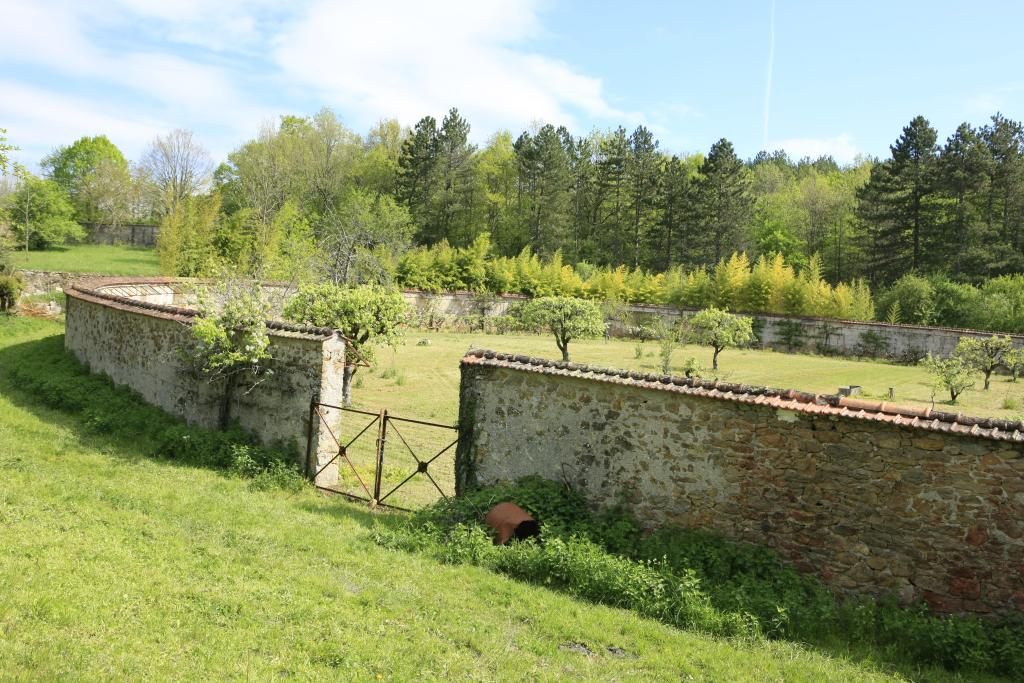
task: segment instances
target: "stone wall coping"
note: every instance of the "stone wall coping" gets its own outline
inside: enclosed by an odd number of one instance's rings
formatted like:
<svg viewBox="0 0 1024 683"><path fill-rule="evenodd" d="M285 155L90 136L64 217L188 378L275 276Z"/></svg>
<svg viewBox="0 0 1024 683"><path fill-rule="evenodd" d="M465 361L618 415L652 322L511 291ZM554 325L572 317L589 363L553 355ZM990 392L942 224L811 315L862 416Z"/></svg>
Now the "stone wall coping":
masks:
<svg viewBox="0 0 1024 683"><path fill-rule="evenodd" d="M132 311L142 314L189 324L199 315L194 309L140 301L127 297L112 294L102 290L114 287L144 285L176 285L201 283L206 281L183 278L142 276L134 277L97 277L78 279L63 290L67 296L119 309ZM266 320L268 333L275 336L324 340L343 335L332 328L300 325L274 320Z"/></svg>
<svg viewBox="0 0 1024 683"><path fill-rule="evenodd" d="M1024 422L971 416L880 401L872 401L829 394L818 394L791 389L781 389L698 378L656 374L593 366L472 348L462 359L461 365L496 367L543 374L567 376L608 383L631 385L640 388L678 393L712 399L759 405L799 412L889 423L900 426L1024 444Z"/></svg>

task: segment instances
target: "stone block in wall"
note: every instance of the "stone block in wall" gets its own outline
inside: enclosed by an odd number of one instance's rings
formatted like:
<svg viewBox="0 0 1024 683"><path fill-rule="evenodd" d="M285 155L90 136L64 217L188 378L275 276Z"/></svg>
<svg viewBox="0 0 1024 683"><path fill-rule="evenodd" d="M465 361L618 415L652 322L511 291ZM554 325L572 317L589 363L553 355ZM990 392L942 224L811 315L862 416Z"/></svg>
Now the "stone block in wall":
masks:
<svg viewBox="0 0 1024 683"><path fill-rule="evenodd" d="M179 352L191 339L189 311L124 297L135 291L142 300L151 295L138 281L128 282L106 279L104 285L87 288L74 285L67 289L65 347L94 371L108 375L114 383L131 388L150 403L199 427L216 428L219 419L221 396L219 389L185 365ZM341 380L345 354L345 341L333 331L280 327L270 329L270 351L274 373L251 392L235 392L229 410L232 419L265 443L283 443L292 449L301 468L321 469L338 451L324 424L339 432L342 411L323 409L325 421L309 420L311 398L338 406L341 399ZM326 467L316 482L327 486L337 479L337 466ZM311 425L313 450L308 463L306 457ZM106 288L119 294L104 293Z"/></svg>
<svg viewBox="0 0 1024 683"><path fill-rule="evenodd" d="M869 402L786 392L748 393L739 385L702 385L679 377L667 382L624 378L616 373L519 361L494 352L473 352L463 360L456 473L458 490L534 475L569 483L598 508L624 503L648 525L671 523L708 528L733 539L768 546L806 572L811 570L842 593L893 594L903 601L925 599L938 611L968 611L982 614L1024 611L1024 446L1024 424L980 427L969 420L930 419L927 409L870 409Z"/></svg>

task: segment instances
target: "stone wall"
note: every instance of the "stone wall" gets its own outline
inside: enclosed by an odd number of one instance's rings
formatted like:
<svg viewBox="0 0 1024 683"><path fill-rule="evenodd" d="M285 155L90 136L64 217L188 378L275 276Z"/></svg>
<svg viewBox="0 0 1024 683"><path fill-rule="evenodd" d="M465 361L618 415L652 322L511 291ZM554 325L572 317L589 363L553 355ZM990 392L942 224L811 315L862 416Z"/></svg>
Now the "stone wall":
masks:
<svg viewBox="0 0 1024 683"><path fill-rule="evenodd" d="M1024 612L1024 424L831 396L606 370L486 352L473 352L463 360L460 411L462 435L456 460L458 489L536 475L568 483L599 508L623 502L649 525L668 523L712 529L734 539L769 546L804 571L813 572L841 592L891 593L906 601L925 598L937 611L987 613Z"/></svg>
<svg viewBox="0 0 1024 683"><path fill-rule="evenodd" d="M103 277L97 274L64 272L60 271L41 271L24 269L17 271L26 285L22 295L36 295L62 291L77 279Z"/></svg>
<svg viewBox="0 0 1024 683"><path fill-rule="evenodd" d="M786 330L798 330L802 341L794 350L845 355L866 355L862 348L867 334L876 337L884 347L878 355L902 359L918 359L928 354L947 356L953 352L961 336L988 337L993 332L910 325L893 325L885 323L765 314L746 314L753 318L762 347L790 350L784 341ZM406 291L406 301L418 311L422 319L424 312L430 311L442 316L464 317L483 314L490 316L506 314L511 305L528 299L522 296L507 296L498 298L485 307L480 304L481 299L470 293L461 292L455 293L431 294L415 291ZM692 315L698 309L680 309L663 306L633 304L625 307L623 315L610 322L610 335L623 336L627 328L658 317L670 325L683 316ZM1010 335L1017 346L1024 346L1024 335Z"/></svg>
<svg viewBox="0 0 1024 683"><path fill-rule="evenodd" d="M183 362L179 351L189 339L193 312L175 307L174 292L178 288L174 280L112 278L75 284L64 288L67 295L65 347L95 372L102 372L119 385L130 387L147 401L195 425L210 428L217 427L221 394L219 387L207 381ZM299 464L316 471L336 454L337 448L329 434L314 420L314 454L307 464L306 455L310 400L315 394L324 402L339 405L344 359L345 341L332 330L275 324L269 331L273 374L251 392L236 391L230 406L230 416L265 443L280 441L293 445ZM337 476L336 464L322 473L317 482L322 485L333 483ZM325 416L337 433L341 412L323 408Z"/></svg>
<svg viewBox="0 0 1024 683"><path fill-rule="evenodd" d="M88 242L98 244L122 244L143 247L152 247L156 245L159 232L159 226L146 224L124 224L116 226L101 224L90 224L85 226L88 233Z"/></svg>

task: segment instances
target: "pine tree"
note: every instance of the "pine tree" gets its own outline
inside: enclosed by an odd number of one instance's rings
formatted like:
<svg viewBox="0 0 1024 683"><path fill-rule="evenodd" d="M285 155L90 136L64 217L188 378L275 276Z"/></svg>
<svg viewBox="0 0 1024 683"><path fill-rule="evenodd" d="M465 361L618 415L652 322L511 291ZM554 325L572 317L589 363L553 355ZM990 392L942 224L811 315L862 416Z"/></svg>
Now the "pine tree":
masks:
<svg viewBox="0 0 1024 683"><path fill-rule="evenodd" d="M595 216L595 235L594 246L597 260L602 263L620 262L622 255L628 253L628 241L626 237L628 194L626 171L626 160L630 152L628 139L624 128L619 127L614 132L600 140L597 165Z"/></svg>
<svg viewBox="0 0 1024 683"><path fill-rule="evenodd" d="M872 266L876 280L888 282L909 269L919 269L925 265L924 250L934 238L934 214L936 147L937 133L923 116L917 116L907 125L894 145L890 146L891 158L873 168L868 182L858 194L860 201L859 214L868 225L871 242Z"/></svg>
<svg viewBox="0 0 1024 683"><path fill-rule="evenodd" d="M421 243L427 242L429 236L426 228L438 157L438 136L436 120L430 116L425 116L416 124L411 135L403 142L399 159L398 195L408 208L417 225L419 238Z"/></svg>
<svg viewBox="0 0 1024 683"><path fill-rule="evenodd" d="M653 266L661 270L668 270L682 261L682 250L687 242L684 228L687 224L688 208L692 200L693 184L691 180L692 170L685 160L673 156L665 162L657 199L659 208L658 237L655 243L656 256Z"/></svg>
<svg viewBox="0 0 1024 683"><path fill-rule="evenodd" d="M645 247L656 220L656 197L661 178L661 158L657 151L658 143L647 128L639 126L629 138L629 153L626 158L625 171L629 192L632 264L634 269L639 268L642 261L647 264Z"/></svg>
<svg viewBox="0 0 1024 683"><path fill-rule="evenodd" d="M514 146L517 157L519 173L519 213L534 252L546 254L556 251L563 244L570 219L570 184L569 163L563 143L564 129L556 129L550 124L540 128L535 136L525 132L517 140Z"/></svg>
<svg viewBox="0 0 1024 683"><path fill-rule="evenodd" d="M962 123L942 148L938 161L938 182L942 192L948 197L950 204L943 218L944 229L941 236L948 258L947 263L953 263L953 275L965 275L965 256L982 248L978 224L977 206L987 183L992 164L991 154L976 130L967 123Z"/></svg>
<svg viewBox="0 0 1024 683"><path fill-rule="evenodd" d="M713 145L700 169L700 177L697 183L697 207L702 215L701 226L704 232L704 262L720 262L728 251L743 250L742 235L752 216L753 198L749 191L750 185L749 172L736 154L731 143L723 138Z"/></svg>
<svg viewBox="0 0 1024 683"><path fill-rule="evenodd" d="M571 234L564 251L571 261L582 261L591 256L589 248L594 228L595 181L594 148L591 138L574 138L566 132L563 138L563 145L566 151L570 179L571 195Z"/></svg>
<svg viewBox="0 0 1024 683"><path fill-rule="evenodd" d="M1024 235L1020 235L1024 227L1024 128L1021 123L1006 118L1000 112L991 117L991 123L981 131L993 159L989 181L989 191L985 208L986 221L991 238L997 239L1004 245L1015 251L1013 262L993 263L993 270L1002 271L1021 268L1019 251L1024 247Z"/></svg>
<svg viewBox="0 0 1024 683"><path fill-rule="evenodd" d="M475 236L473 229L474 190L475 180L474 155L476 148L467 141L471 125L458 113L457 108L452 108L443 120L437 135L436 193L433 199L431 232L433 240L448 239L455 244L468 244Z"/></svg>

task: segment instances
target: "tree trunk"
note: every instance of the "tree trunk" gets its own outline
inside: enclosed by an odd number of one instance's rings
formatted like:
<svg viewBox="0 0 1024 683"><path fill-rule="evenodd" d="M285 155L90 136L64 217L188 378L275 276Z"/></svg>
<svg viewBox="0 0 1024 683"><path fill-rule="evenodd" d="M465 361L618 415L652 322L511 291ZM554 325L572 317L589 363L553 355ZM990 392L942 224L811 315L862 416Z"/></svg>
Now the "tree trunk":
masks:
<svg viewBox="0 0 1024 683"><path fill-rule="evenodd" d="M568 345L567 343L561 348L562 356L562 360L568 363L570 359L568 351Z"/></svg>
<svg viewBox="0 0 1024 683"><path fill-rule="evenodd" d="M712 369L717 371L718 367L718 358L719 354L722 349L718 348L715 348L713 356L713 364Z"/></svg>
<svg viewBox="0 0 1024 683"><path fill-rule="evenodd" d="M989 390L990 386L990 378L993 370L989 370L985 372L984 386L984 390Z"/></svg>
<svg viewBox="0 0 1024 683"><path fill-rule="evenodd" d="M343 370L342 403L342 407L351 407L352 403L351 393L353 377L357 369L357 367L353 365L346 365Z"/></svg>
<svg viewBox="0 0 1024 683"><path fill-rule="evenodd" d="M230 423L230 409L231 401L236 383L236 374L231 374L226 377L224 391L222 395L218 418L218 424L220 429L226 429Z"/></svg>

